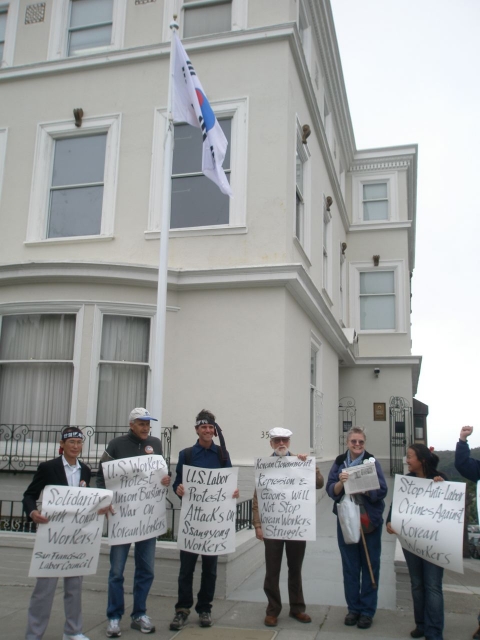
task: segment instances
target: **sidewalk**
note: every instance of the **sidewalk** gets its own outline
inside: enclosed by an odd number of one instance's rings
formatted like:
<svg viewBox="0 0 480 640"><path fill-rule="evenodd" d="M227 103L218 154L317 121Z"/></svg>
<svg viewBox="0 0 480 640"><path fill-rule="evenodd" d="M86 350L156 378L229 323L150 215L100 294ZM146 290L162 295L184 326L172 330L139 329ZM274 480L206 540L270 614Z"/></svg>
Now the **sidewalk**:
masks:
<svg viewBox="0 0 480 640"><path fill-rule="evenodd" d="M382 562L379 593L379 606L372 628L366 631L344 626L343 621L346 612L340 559L336 539L336 517L331 513L332 503L326 496L317 505L317 541L308 543L303 570L304 591L308 612L313 620L311 624L302 624L288 617L288 604L283 611L276 628L270 630L262 624L265 614L265 597L263 591L264 566L257 570L235 591L225 600L215 600L212 613L215 624L211 629L199 629L197 615L192 611L189 625L180 632L169 631L169 624L174 614L175 598L150 595L148 603L149 613L158 630L151 638L187 640L201 638L207 640L347 640L360 637L387 640L394 638L409 638L414 625L410 602L402 600L403 608L396 608L396 578L394 568L395 538L384 532L382 539ZM469 640L476 628L476 617L480 608L480 560L465 560L465 575L446 572L444 579L446 622L444 640ZM26 557L21 563L11 557L0 546L0 639L5 640L21 640L24 636L26 617L33 581L25 576ZM105 639L106 591L97 591L83 588L84 633L92 640ZM62 587L57 590L50 623L43 640L57 640L61 638L64 623ZM143 637L130 628L130 621L127 615L122 621L122 637L126 640ZM286 586L286 563L285 558L281 577L282 599L288 603ZM99 572L106 577L108 570L108 557L100 556ZM126 592L126 610L131 607L132 595ZM132 586L126 583L126 590Z"/></svg>

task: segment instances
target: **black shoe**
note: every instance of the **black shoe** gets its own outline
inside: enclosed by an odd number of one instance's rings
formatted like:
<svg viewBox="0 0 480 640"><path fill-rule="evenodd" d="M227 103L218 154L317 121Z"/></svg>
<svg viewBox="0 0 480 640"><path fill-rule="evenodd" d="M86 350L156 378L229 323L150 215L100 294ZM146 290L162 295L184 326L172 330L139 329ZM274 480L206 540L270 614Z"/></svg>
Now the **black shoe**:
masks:
<svg viewBox="0 0 480 640"><path fill-rule="evenodd" d="M425 636L424 631L421 630L417 628L416 628L410 632L410 636L413 638L421 638Z"/></svg>
<svg viewBox="0 0 480 640"><path fill-rule="evenodd" d="M472 637L473 640L480 640L480 625L479 627L476 631Z"/></svg>
<svg viewBox="0 0 480 640"><path fill-rule="evenodd" d="M361 629L367 629L371 627L373 620L371 617L364 615L360 615L360 616L357 623L357 627Z"/></svg>
<svg viewBox="0 0 480 640"><path fill-rule="evenodd" d="M344 622L345 626L352 626L356 625L358 620L360 616L358 613L349 612L346 616Z"/></svg>

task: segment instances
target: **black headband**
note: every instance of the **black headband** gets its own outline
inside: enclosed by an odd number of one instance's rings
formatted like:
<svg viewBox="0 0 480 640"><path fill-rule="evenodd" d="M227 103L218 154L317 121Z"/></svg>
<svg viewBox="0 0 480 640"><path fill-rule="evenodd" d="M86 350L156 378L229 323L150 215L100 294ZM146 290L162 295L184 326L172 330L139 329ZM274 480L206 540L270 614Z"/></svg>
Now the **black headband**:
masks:
<svg viewBox="0 0 480 640"><path fill-rule="evenodd" d="M195 427L196 428L203 425L210 425L214 427L214 436L218 436L220 441L220 445L221 453L222 460L226 461L228 458L228 453L226 447L225 440L221 429L217 423L209 420L205 419L196 420Z"/></svg>
<svg viewBox="0 0 480 640"><path fill-rule="evenodd" d="M67 431L66 433L62 433L61 436L61 440L65 440L73 438L81 439L83 441L85 437L84 437L83 433L79 430L76 430L72 431Z"/></svg>

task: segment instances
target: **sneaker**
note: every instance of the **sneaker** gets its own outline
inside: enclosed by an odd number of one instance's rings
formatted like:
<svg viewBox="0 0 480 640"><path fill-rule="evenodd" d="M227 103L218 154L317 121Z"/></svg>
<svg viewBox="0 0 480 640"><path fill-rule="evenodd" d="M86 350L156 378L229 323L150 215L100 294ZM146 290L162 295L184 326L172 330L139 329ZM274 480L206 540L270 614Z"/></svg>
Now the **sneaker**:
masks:
<svg viewBox="0 0 480 640"><path fill-rule="evenodd" d="M89 640L89 638L83 634L75 634L73 635L64 633L63 636L63 640Z"/></svg>
<svg viewBox="0 0 480 640"><path fill-rule="evenodd" d="M211 619L211 614L208 612L203 612L199 614L199 622L201 627L211 627L213 624L212 617Z"/></svg>
<svg viewBox="0 0 480 640"><path fill-rule="evenodd" d="M146 634L155 632L155 627L152 623L150 619L147 615L143 615L136 618L132 618L131 628L138 630Z"/></svg>
<svg viewBox="0 0 480 640"><path fill-rule="evenodd" d="M170 630L179 630L183 628L187 623L188 618L189 614L183 611L177 611L170 625Z"/></svg>
<svg viewBox="0 0 480 640"><path fill-rule="evenodd" d="M106 636L108 637L112 637L116 638L121 636L120 623L120 619L116 618L112 619L109 619L109 622L106 631Z"/></svg>

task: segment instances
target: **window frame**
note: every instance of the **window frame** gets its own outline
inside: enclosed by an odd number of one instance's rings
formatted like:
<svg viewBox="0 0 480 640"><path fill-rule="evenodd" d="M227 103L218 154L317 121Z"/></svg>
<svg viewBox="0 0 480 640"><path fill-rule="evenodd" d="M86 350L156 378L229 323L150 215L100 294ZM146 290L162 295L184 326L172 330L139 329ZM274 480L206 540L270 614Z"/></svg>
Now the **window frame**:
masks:
<svg viewBox="0 0 480 640"><path fill-rule="evenodd" d="M6 153L8 133L8 128L0 128L0 208L1 206L3 185L5 168L6 158Z"/></svg>
<svg viewBox="0 0 480 640"><path fill-rule="evenodd" d="M309 379L309 441L310 451L313 455L323 450L322 437L321 433L317 433L317 428L315 420L317 413L320 415L320 420L319 431L323 426L323 377L322 373L323 359L323 346L321 340L311 331L310 340L310 373L313 353L315 358L315 381L312 381L311 372ZM317 412L317 398L320 398L321 405L321 410Z"/></svg>
<svg viewBox="0 0 480 640"><path fill-rule="evenodd" d="M14 62L15 41L16 37L19 11L20 0L9 0L3 2L0 0L0 8L7 8L7 14L3 55L0 59L0 68L9 67L13 66Z"/></svg>
<svg viewBox="0 0 480 640"><path fill-rule="evenodd" d="M331 307L332 303L332 292L333 272L332 249L332 229L331 225L332 217L332 213L327 208L326 196L323 193L322 232L322 292L326 297Z"/></svg>
<svg viewBox="0 0 480 640"><path fill-rule="evenodd" d="M353 224L372 225L382 225L398 221L398 208L397 204L398 184L398 177L397 173L377 172L370 172L352 176L352 204ZM374 220L365 220L363 204L364 203L363 190L364 185L385 184L387 185L388 214L386 219Z"/></svg>
<svg viewBox="0 0 480 640"><path fill-rule="evenodd" d="M77 128L73 121L68 121L38 124L27 230L26 244L78 242L113 238L116 194L117 188L121 114L92 117L82 119L82 128ZM98 133L107 133L105 160L103 202L100 234L87 236L70 236L58 238L46 238L49 210L49 200L52 177L55 140L63 138L93 135Z"/></svg>
<svg viewBox="0 0 480 640"><path fill-rule="evenodd" d="M354 262L349 264L350 300L350 326L354 328L358 334L401 334L407 332L407 312L405 300L405 264L404 260L379 261L379 267L374 267L371 262ZM382 272L385 271L394 272L395 304L395 329L361 329L360 304L360 273L371 272Z"/></svg>
<svg viewBox="0 0 480 640"><path fill-rule="evenodd" d="M293 238L298 247L304 252L310 262L311 238L311 163L309 162L311 155L308 144L303 144L302 139L302 129L298 115L296 121L295 155L293 165L293 174L294 196L293 209L294 213L293 218ZM302 164L303 186L302 192L299 190L297 182L297 155ZM300 223L301 233L300 239L297 234L297 217L299 196L300 196L302 207L302 214Z"/></svg>
<svg viewBox="0 0 480 640"><path fill-rule="evenodd" d="M246 98L233 101L219 101L210 103L217 118L231 117L230 184L235 198L230 198L229 223L225 225L219 225L199 226L180 228L170 230L170 237L176 237L246 233L247 144L248 124L247 120L248 106L248 100ZM165 125L167 112L166 108L156 108L154 112L154 125L148 223L148 227L145 233L145 239L158 239L160 234L162 213L162 181L161 176L164 170L164 147Z"/></svg>
<svg viewBox="0 0 480 640"><path fill-rule="evenodd" d="M187 8L200 8L204 6L214 5L221 2L221 0L200 0L186 3L182 0L165 0L164 7L163 34L163 41L166 42L170 41L171 35L170 25L173 15L179 13L180 17L180 24L181 40L185 37L183 34L183 26L186 22L183 18L183 13L185 9L185 5L192 5ZM247 28L247 21L248 3L244 0L231 0L231 27L230 31L235 31L242 30ZM216 34L203 34L205 35L191 36L197 38L209 38Z"/></svg>
<svg viewBox="0 0 480 640"><path fill-rule="evenodd" d="M70 56L68 54L68 48L70 21L70 6L71 0L53 0L51 15L51 22L49 40L47 55L47 60L52 60L64 58L69 59L74 59L82 56L122 49L124 45L126 15L127 5L126 0L113 0L112 21L112 39L109 45L82 50L78 53Z"/></svg>
<svg viewBox="0 0 480 640"><path fill-rule="evenodd" d="M46 303L44 302L32 303L7 303L0 306L0 331L1 333L3 315L61 315L70 314L76 316L75 323L75 334L74 338L72 364L73 368L70 416L70 424L75 424L78 422L77 417L77 410L79 391L79 383L80 363L82 348L82 341L84 321L84 304L53 302ZM12 361L1 361L0 364L7 362ZM49 360L47 362L53 362Z"/></svg>
<svg viewBox="0 0 480 640"><path fill-rule="evenodd" d="M123 316L132 317L149 318L150 324L148 362L143 366L147 366L146 407L150 404L155 337L155 322L156 308L152 305L133 305L109 303L95 304L94 313L89 388L87 406L87 418L88 424L96 425L97 414L98 396L100 377L100 365L102 362L100 358L102 341L103 319L105 315Z"/></svg>
<svg viewBox="0 0 480 640"><path fill-rule="evenodd" d="M340 318L339 318L341 326L346 327L347 309L347 289L346 266L346 257L342 247L342 242L340 242L339 247L339 252L340 256L339 261L340 268L339 281L340 312Z"/></svg>

